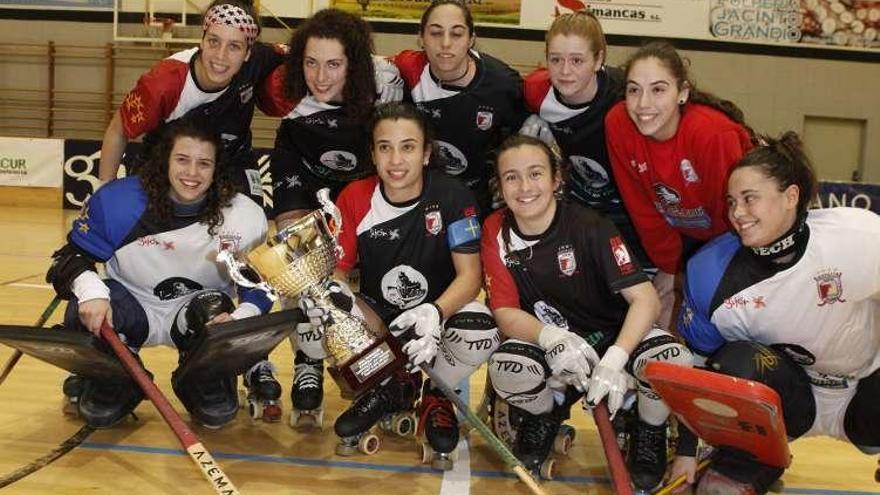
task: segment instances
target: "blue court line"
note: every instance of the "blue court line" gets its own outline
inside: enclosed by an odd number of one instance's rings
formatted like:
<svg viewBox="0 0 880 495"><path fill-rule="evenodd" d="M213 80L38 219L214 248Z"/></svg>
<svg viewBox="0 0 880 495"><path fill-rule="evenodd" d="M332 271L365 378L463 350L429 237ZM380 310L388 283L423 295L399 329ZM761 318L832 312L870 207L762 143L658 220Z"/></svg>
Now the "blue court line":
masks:
<svg viewBox="0 0 880 495"><path fill-rule="evenodd" d="M212 456L216 459L220 459L313 467L354 469L395 473L407 473L430 474L442 477L442 473L425 466L411 466L388 464L373 464L350 461L315 459L296 457L216 452L212 451ZM90 442L84 442L77 448L96 450L161 455L188 456L185 451L178 449ZM875 495L880 492L786 487L783 493L806 495ZM588 485L609 485L608 477L584 476L557 476L551 483L572 483ZM471 475L476 477L497 479L502 478L517 479L514 474L507 472L484 470L472 470Z"/></svg>

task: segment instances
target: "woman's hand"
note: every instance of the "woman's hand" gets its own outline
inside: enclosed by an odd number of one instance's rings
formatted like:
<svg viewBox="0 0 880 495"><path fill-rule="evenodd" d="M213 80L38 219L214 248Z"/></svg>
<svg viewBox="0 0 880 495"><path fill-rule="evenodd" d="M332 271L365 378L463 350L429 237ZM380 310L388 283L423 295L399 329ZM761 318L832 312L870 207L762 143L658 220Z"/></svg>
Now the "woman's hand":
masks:
<svg viewBox="0 0 880 495"><path fill-rule="evenodd" d="M112 326L112 311L109 299L97 298L79 302L78 311L79 318L83 325L92 333L99 337L102 324L106 320L108 324Z"/></svg>
<svg viewBox="0 0 880 495"><path fill-rule="evenodd" d="M686 476L685 482L674 489L672 493L680 493L686 489L689 486L694 484L698 465L696 457L692 456L687 456L677 455L673 462L669 472L669 481L672 481L681 476Z"/></svg>

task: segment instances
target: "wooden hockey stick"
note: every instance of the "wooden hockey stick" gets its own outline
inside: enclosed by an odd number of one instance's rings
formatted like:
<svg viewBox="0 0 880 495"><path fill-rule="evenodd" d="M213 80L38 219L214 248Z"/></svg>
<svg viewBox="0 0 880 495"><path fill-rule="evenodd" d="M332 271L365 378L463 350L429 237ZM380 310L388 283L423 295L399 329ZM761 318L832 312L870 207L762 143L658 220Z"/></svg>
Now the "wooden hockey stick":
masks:
<svg viewBox="0 0 880 495"><path fill-rule="evenodd" d="M22 356L22 351L16 349L4 365L2 372L0 372L0 386L4 382ZM61 299L56 295L50 302L34 325L34 327L38 328L42 327L56 309Z"/></svg>
<svg viewBox="0 0 880 495"><path fill-rule="evenodd" d="M152 402L163 418L173 431L193 462L198 466L204 476L211 484L217 494L224 495L240 495L238 490L192 431L173 408L165 396L150 379L142 367L129 350L121 341L113 328L105 320L100 331L101 335L110 345L114 352L130 375L137 383L143 391L146 397Z"/></svg>
<svg viewBox="0 0 880 495"><path fill-rule="evenodd" d="M477 417L451 387L446 384L433 370L423 364L419 366L431 380L433 385L440 389L445 396L449 399L464 416L467 421L480 433L489 446L526 486L536 495L546 495L545 491L541 488L522 463L492 431L486 424Z"/></svg>
<svg viewBox="0 0 880 495"><path fill-rule="evenodd" d="M668 495L687 481L686 475L680 475L666 484L652 495ZM696 469L696 473L698 474L704 470L711 463L710 459L706 458L699 462Z"/></svg>
<svg viewBox="0 0 880 495"><path fill-rule="evenodd" d="M607 404L603 401L593 408L593 417L600 435L605 455L607 460L612 481L612 485L616 494L621 495L633 495L633 491L629 474L618 444L616 436L610 420Z"/></svg>

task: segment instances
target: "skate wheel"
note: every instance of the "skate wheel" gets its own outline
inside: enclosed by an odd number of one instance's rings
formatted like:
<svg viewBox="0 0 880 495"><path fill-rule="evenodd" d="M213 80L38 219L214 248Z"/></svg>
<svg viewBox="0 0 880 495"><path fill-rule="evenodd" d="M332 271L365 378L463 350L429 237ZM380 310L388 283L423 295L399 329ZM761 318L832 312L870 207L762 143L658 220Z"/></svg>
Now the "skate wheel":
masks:
<svg viewBox="0 0 880 495"><path fill-rule="evenodd" d="M350 456L355 455L358 451L358 447L355 445L350 445L343 443L338 443L335 449L335 453L340 456Z"/></svg>
<svg viewBox="0 0 880 495"><path fill-rule="evenodd" d="M780 478L773 482L768 489L769 492L774 493L783 493L785 489L785 485L784 480Z"/></svg>
<svg viewBox="0 0 880 495"><path fill-rule="evenodd" d="M300 418L302 413L296 409L292 409L290 414L288 423L291 428L295 428L298 426Z"/></svg>
<svg viewBox="0 0 880 495"><path fill-rule="evenodd" d="M443 455L437 454L434 458L431 464L433 469L443 471L447 471L452 470L453 466L453 460L447 455Z"/></svg>
<svg viewBox="0 0 880 495"><path fill-rule="evenodd" d="M67 416L71 416L73 418L79 418L79 414L78 403L77 399L64 398L62 404L62 413Z"/></svg>
<svg viewBox="0 0 880 495"><path fill-rule="evenodd" d="M541 464L539 473L541 478L547 480L552 480L554 476L555 460L551 458L548 458Z"/></svg>
<svg viewBox="0 0 880 495"><path fill-rule="evenodd" d="M431 462L434 456L434 451L427 442L425 442L420 444L421 448L421 460L422 464L427 464Z"/></svg>
<svg viewBox="0 0 880 495"><path fill-rule="evenodd" d="M248 399L248 411L249 415L253 420L257 420L261 418L263 414L263 409L258 403Z"/></svg>
<svg viewBox="0 0 880 495"><path fill-rule="evenodd" d="M560 429L554 441L553 448L553 452L562 455L568 455L573 444L575 434L573 428L567 425L561 425Z"/></svg>
<svg viewBox="0 0 880 495"><path fill-rule="evenodd" d="M358 450L364 454L368 455L372 455L378 452L379 448L381 444L379 437L376 435L371 433L367 433L360 438L358 442Z"/></svg>
<svg viewBox="0 0 880 495"><path fill-rule="evenodd" d="M264 422L274 423L280 421L282 415L282 411L280 405L276 404L267 404L262 410L262 418Z"/></svg>
<svg viewBox="0 0 880 495"><path fill-rule="evenodd" d="M409 436L415 434L416 420L414 413L406 413L395 416L392 422L392 432L397 435L403 437Z"/></svg>

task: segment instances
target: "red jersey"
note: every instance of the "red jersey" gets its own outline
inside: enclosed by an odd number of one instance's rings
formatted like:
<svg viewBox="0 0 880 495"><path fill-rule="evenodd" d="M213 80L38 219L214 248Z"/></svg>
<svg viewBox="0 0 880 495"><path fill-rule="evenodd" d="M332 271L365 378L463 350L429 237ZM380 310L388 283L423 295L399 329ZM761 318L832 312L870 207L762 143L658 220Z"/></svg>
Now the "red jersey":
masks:
<svg viewBox="0 0 880 495"><path fill-rule="evenodd" d="M721 112L703 104L689 103L682 108L682 115L676 135L664 142L643 136L628 116L624 102L619 102L608 113L605 122L608 149L614 176L621 196L639 235L641 242L654 264L666 273L676 273L682 269L682 235L705 241L727 231L725 189L729 171L751 146L749 133L744 127L734 122Z"/></svg>

